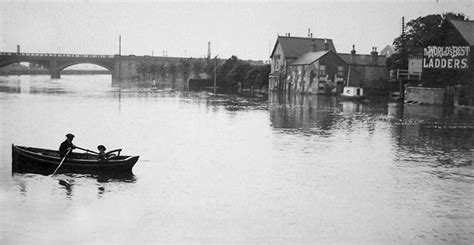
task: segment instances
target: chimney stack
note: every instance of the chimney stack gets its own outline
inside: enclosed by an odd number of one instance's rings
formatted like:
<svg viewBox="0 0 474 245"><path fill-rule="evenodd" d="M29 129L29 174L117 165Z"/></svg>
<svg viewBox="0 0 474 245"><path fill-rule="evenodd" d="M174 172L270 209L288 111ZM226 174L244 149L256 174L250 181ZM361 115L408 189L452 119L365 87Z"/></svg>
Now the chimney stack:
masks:
<svg viewBox="0 0 474 245"><path fill-rule="evenodd" d="M315 41L313 38L311 45L311 50L312 52L316 52L317 50L317 46Z"/></svg>
<svg viewBox="0 0 474 245"><path fill-rule="evenodd" d="M211 55L211 42L208 42L208 49L207 58L210 59Z"/></svg>
<svg viewBox="0 0 474 245"><path fill-rule="evenodd" d="M20 52L20 45L17 45L17 53L19 56Z"/></svg>
<svg viewBox="0 0 474 245"><path fill-rule="evenodd" d="M355 45L352 45L351 56L351 63L354 63L355 61L356 50L355 49Z"/></svg>
<svg viewBox="0 0 474 245"><path fill-rule="evenodd" d="M324 41L324 50L329 50L329 44L326 38Z"/></svg>
<svg viewBox="0 0 474 245"><path fill-rule="evenodd" d="M310 33L310 28L308 28L308 37L310 37L311 31Z"/></svg>
<svg viewBox="0 0 474 245"><path fill-rule="evenodd" d="M372 65L378 65L378 54L377 49L376 47L372 47L372 52L370 53L371 55L371 61Z"/></svg>

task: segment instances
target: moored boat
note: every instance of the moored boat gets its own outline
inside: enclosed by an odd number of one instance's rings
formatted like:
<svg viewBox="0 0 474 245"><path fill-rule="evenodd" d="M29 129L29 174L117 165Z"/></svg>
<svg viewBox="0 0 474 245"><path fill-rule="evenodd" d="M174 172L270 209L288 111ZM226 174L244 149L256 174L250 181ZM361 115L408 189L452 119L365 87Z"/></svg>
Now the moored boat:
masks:
<svg viewBox="0 0 474 245"><path fill-rule="evenodd" d="M358 87L349 87L347 86L343 88L343 93L341 94L341 98L348 100L362 100L366 98L366 96L365 96L362 88Z"/></svg>
<svg viewBox="0 0 474 245"><path fill-rule="evenodd" d="M96 155L88 153L79 153L73 152L68 155L59 169L57 173L78 173L101 174L114 174L131 173L133 167L139 159L139 156L132 156L120 155L121 149L117 149L109 152L110 153L117 153L117 155L113 156L106 160L98 160ZM12 172L29 173L52 174L59 165L62 159L59 155L59 151L25 146L20 146L12 144Z"/></svg>
<svg viewBox="0 0 474 245"><path fill-rule="evenodd" d="M346 86L343 87L343 92L342 90L341 98L347 100L363 100L367 97L364 94L363 90L361 87L349 86L349 83L351 78L350 73L351 75L351 67L353 60L352 60L353 55L351 55L351 59L349 65L347 77L347 82ZM353 51L350 52L355 55L354 44L353 46Z"/></svg>

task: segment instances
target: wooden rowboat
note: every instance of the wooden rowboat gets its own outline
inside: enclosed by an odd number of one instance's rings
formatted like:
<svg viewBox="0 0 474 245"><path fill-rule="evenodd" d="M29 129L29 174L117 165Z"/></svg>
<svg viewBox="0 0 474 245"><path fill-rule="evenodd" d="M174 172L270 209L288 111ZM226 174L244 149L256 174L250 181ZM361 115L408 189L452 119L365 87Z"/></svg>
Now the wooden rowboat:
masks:
<svg viewBox="0 0 474 245"><path fill-rule="evenodd" d="M133 167L138 160L140 156L130 156L120 155L121 149L118 149L110 152L117 152L119 155L111 157L107 160L98 160L96 155L88 153L70 153L58 171L58 173L78 173L101 174L116 174L131 173ZM53 173L53 172L59 165L62 159L59 155L59 151L32 147L20 146L12 144L12 156L13 160L12 165L12 171L22 173L36 173L48 175Z"/></svg>

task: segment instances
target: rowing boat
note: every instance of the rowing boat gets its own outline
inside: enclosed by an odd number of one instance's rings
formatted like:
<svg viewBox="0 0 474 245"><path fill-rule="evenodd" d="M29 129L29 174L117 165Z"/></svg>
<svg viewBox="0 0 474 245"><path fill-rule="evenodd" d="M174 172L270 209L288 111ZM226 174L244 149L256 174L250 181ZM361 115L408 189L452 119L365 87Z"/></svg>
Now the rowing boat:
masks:
<svg viewBox="0 0 474 245"><path fill-rule="evenodd" d="M115 152L119 154L111 157L106 160L98 160L96 155L88 153L78 153L74 152L68 155L58 172L59 173L78 173L101 174L114 174L131 173L133 167L138 160L140 156L132 156L120 155L121 149L117 149L109 152ZM59 151L25 146L20 146L12 144L12 172L29 173L51 174L59 165L62 159L59 154Z"/></svg>

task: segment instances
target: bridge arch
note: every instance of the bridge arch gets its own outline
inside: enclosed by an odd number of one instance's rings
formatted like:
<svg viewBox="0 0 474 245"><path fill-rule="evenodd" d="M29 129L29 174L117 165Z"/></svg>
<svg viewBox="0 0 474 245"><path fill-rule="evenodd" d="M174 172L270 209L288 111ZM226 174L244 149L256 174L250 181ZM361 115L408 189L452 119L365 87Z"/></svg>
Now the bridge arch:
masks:
<svg viewBox="0 0 474 245"><path fill-rule="evenodd" d="M56 70L60 73L68 68L72 67L76 65L80 65L85 64L83 65L90 64L98 66L107 70L111 73L113 72L113 67L110 67L110 65L108 65L98 62L82 61L84 62L71 62L67 64L63 64L63 65L57 67Z"/></svg>
<svg viewBox="0 0 474 245"><path fill-rule="evenodd" d="M37 61L27 60L23 60L19 59L21 60L12 60L1 62L0 63L0 68L3 67L14 64L19 63L30 63L34 64L39 65L49 70L49 64L46 62Z"/></svg>

